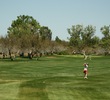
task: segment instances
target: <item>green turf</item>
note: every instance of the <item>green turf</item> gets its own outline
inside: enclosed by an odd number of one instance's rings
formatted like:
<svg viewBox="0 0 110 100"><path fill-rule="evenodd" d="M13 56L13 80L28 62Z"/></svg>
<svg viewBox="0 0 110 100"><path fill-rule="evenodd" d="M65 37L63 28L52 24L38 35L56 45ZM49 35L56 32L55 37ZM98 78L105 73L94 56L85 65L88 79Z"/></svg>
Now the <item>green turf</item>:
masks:
<svg viewBox="0 0 110 100"><path fill-rule="evenodd" d="M15 61L11 61L8 59L0 59L0 100L110 100L110 61L110 57L92 57L92 60L83 61L85 60L80 56L53 56L49 57L43 57L38 61L34 59L33 60L17 58L16 59ZM88 79L84 79L83 76L83 63L88 61L89 65L89 70Z"/></svg>

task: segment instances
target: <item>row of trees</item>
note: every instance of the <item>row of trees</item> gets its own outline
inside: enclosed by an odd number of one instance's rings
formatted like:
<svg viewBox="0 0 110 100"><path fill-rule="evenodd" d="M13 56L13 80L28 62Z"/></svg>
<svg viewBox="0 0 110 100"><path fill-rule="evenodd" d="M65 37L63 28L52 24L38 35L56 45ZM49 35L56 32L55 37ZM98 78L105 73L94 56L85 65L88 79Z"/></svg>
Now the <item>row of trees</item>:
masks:
<svg viewBox="0 0 110 100"><path fill-rule="evenodd" d="M29 52L31 50L38 51L42 48L45 48L46 45L43 44L46 44L48 41L48 44L51 40L52 34L51 30L47 27L46 26L42 26L31 16L29 16L21 15L17 17L17 19L12 22L11 27L9 27L7 33L9 33L5 36L3 36L0 38L0 42L3 53L4 52L8 50L8 51L15 52L19 51L22 52Z"/></svg>
<svg viewBox="0 0 110 100"><path fill-rule="evenodd" d="M73 25L72 28L68 29L68 33L70 34L70 40L69 38L70 45L77 49L77 51L79 51L83 50L90 53L93 52L91 53L95 52L94 53L96 52L99 53L98 51L100 51L100 53L105 53L109 53L110 49L110 26L104 26L100 28L101 33L103 34L103 38L101 40L99 37L95 36L96 28L95 26L89 25L85 27L82 25Z"/></svg>
<svg viewBox="0 0 110 100"><path fill-rule="evenodd" d="M19 15L16 20L12 21L12 23L10 27L8 28L6 36L1 36L0 39L1 52L6 52L10 53L15 52L39 52L46 53L48 52L53 53L53 52L62 54L60 52L67 53L65 54L73 52L71 51L79 52L86 51L84 52L90 53L99 52L99 50L102 50L104 52L109 52L110 48L110 26L104 26L100 29L103 35L103 37L101 40L99 37L95 36L96 29L94 26L90 25L89 25L85 27L82 25L74 25L70 28L67 29L67 33L68 32L70 36L69 41L63 41L56 36L56 40L52 40L52 31L46 26L41 26L32 16L24 15Z"/></svg>

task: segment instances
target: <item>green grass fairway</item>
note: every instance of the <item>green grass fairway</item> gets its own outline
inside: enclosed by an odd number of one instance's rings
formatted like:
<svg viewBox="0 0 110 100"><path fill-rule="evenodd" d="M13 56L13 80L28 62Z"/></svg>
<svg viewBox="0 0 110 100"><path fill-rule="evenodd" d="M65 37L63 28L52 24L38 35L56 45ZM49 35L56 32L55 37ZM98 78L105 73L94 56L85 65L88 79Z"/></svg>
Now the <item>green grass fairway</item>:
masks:
<svg viewBox="0 0 110 100"><path fill-rule="evenodd" d="M38 61L34 59L33 60L17 58L15 61L11 61L7 59L0 59L0 100L110 100L110 57L92 57L92 60L90 60L84 61L82 57L80 56L51 56L49 57L43 57ZM83 63L88 61L89 65L89 70L88 79L84 79L83 76Z"/></svg>

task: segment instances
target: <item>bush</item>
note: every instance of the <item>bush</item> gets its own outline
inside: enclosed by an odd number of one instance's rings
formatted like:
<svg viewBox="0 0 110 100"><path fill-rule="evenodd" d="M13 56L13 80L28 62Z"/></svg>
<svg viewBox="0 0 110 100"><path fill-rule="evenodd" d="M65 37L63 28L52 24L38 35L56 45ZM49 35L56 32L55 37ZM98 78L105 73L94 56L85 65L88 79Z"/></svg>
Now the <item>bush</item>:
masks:
<svg viewBox="0 0 110 100"><path fill-rule="evenodd" d="M62 51L57 53L60 55L68 55L69 54L68 51Z"/></svg>

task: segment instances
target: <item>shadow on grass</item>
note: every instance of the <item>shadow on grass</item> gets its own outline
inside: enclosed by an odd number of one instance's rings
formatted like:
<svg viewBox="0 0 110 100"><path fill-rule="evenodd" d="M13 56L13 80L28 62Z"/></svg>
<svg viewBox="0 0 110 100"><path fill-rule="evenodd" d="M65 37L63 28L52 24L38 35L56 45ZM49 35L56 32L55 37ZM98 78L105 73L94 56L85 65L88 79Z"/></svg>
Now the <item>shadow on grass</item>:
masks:
<svg viewBox="0 0 110 100"><path fill-rule="evenodd" d="M33 80L24 82L20 85L19 92L19 99L26 100L49 100L48 97L48 95L45 88L46 88L46 84L42 82L44 81L41 80Z"/></svg>
<svg viewBox="0 0 110 100"><path fill-rule="evenodd" d="M40 59L37 60L36 58L31 59L27 58L23 58L17 57L19 58L14 58L16 59L12 60L9 58L4 58L2 59L1 57L0 62L26 62L31 61L29 62L34 61L45 61L45 60L40 58Z"/></svg>
<svg viewBox="0 0 110 100"><path fill-rule="evenodd" d="M50 77L38 79L36 79L24 82L20 85L19 90L19 99L26 100L49 100L48 94L49 96L48 89L45 87L52 86L56 86L52 88L57 88L57 86L63 88L65 88L65 84L64 85L63 87L62 85L63 83L68 83L67 84L72 81L70 80L74 78L73 77L69 77L63 76L64 77L58 76L54 76L56 77Z"/></svg>

